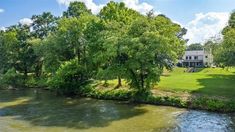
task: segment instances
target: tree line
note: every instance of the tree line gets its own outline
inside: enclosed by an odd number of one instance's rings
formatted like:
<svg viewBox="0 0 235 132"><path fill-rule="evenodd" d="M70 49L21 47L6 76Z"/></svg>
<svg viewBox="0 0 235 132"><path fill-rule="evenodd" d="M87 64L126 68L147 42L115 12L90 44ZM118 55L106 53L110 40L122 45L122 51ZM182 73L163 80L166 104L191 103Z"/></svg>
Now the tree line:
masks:
<svg viewBox="0 0 235 132"><path fill-rule="evenodd" d="M28 25L22 24L17 24L9 27L4 31L0 31L0 75L1 83L14 86L28 86L33 84L37 86L44 84L64 93L72 93L92 80L102 80L117 79L118 84L116 88L122 87L122 79L125 79L131 88L137 89L140 93L148 91L155 83L159 81L164 68L171 69L178 58L182 56L186 47L186 40L182 39L188 30L173 22L164 15L154 15L153 11L143 15L136 11L126 7L124 3L120 3L111 1L96 15L92 14L90 10L81 2L71 2L68 8L61 17L57 17L48 12L44 12L41 14L32 16L32 24ZM220 52L222 54L226 53L225 57L235 53L235 49L231 52L230 48L226 50L226 47L234 46L233 35L235 33L234 26L234 21L230 20L229 26L224 29L223 33L225 37ZM227 60L220 62L228 66ZM235 19L233 14L230 19Z"/></svg>

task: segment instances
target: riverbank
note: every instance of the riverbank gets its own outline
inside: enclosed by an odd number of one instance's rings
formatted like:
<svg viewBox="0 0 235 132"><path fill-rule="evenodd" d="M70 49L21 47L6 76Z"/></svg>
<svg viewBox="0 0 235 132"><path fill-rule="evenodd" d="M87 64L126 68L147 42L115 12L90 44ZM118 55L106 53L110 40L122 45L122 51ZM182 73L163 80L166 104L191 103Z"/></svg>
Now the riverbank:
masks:
<svg viewBox="0 0 235 132"><path fill-rule="evenodd" d="M19 90L0 90L0 132L16 131L31 132L51 131L62 132L66 131L71 132L102 132L106 131L111 132L128 132L157 131L189 131L193 130L198 131L206 131L210 132L219 131L235 131L235 114L223 114L204 111L190 110L182 108L154 105L150 105L134 103L123 101L117 101L86 98L75 98L59 96L55 96L55 93L47 90L37 89L30 89L26 88Z"/></svg>
<svg viewBox="0 0 235 132"><path fill-rule="evenodd" d="M114 100L129 101L135 103L151 104L158 105L171 106L183 108L205 110L216 112L220 112L224 113L235 112L235 88L232 86L235 86L235 74L234 76L235 69L233 68L228 70L219 68L213 68L197 69L197 72L191 73L185 72L185 68L176 68L171 72L165 71L161 78L160 83L153 88L148 94L137 95L135 89L131 89L127 83L123 79L121 88L116 88L118 80L107 80L107 82L95 80L88 84L83 87L75 88L75 95L79 96L95 98L95 99ZM35 80L33 81L29 79L27 87L43 87L48 85L46 80L43 81L39 80L40 81ZM17 90L13 87L9 87L11 90ZM48 86L47 90L51 90Z"/></svg>
<svg viewBox="0 0 235 132"><path fill-rule="evenodd" d="M124 84L124 86L123 86L118 89L114 88L115 84L112 80L110 84L111 85L105 86L101 83L96 82L89 85L82 90L82 96L89 97L97 99L113 100L117 100L128 101L136 103L151 104L155 105L172 106L182 108L201 110L205 110L214 112L229 113L235 112L235 100L226 98L221 98L210 96L194 95L187 92L177 91L165 91L157 89L153 89L150 94L141 96L142 97L136 97L135 95L135 91L129 88Z"/></svg>
<svg viewBox="0 0 235 132"><path fill-rule="evenodd" d="M235 111L235 100L231 99L214 97L211 97L199 95L194 95L184 91L185 92L173 91L167 91L156 89L151 90L151 92L152 93L141 96L136 97L136 91L132 89L125 87L121 87L117 89L115 87L109 86L105 86L104 88L103 84L99 83L95 82L97 83L92 83L81 89L79 93L75 96L80 97L87 97L97 99L106 100L127 101L131 103L138 104L148 104L166 106L171 106L180 108L184 108L198 110L205 110L213 112L226 113L234 113ZM23 89L19 89L13 88L15 89L9 89L7 90L19 91ZM46 90L50 90L52 89L44 88L42 89ZM29 89L33 89L35 88L31 88ZM53 89L52 92L54 92Z"/></svg>

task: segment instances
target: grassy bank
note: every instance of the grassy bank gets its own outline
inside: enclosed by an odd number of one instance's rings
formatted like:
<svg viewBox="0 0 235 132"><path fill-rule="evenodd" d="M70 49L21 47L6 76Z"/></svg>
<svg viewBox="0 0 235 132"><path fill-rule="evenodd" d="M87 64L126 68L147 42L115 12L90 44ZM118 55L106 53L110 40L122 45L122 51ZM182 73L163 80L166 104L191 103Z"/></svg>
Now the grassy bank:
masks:
<svg viewBox="0 0 235 132"><path fill-rule="evenodd" d="M160 83L156 86L156 89L165 91L169 91L180 92L184 91L194 95L205 96L215 97L222 98L231 99L235 99L235 68L226 69L218 68L213 68L197 69L197 71L193 73L184 72L186 68L177 68L170 72L165 72L161 79Z"/></svg>
<svg viewBox="0 0 235 132"><path fill-rule="evenodd" d="M124 83L122 87L118 89L114 89L117 84L117 80L110 80L107 85L104 86L102 82L97 81L92 84L87 86L82 92L84 96L89 97L100 99L119 100L130 101L138 103L142 103L158 105L172 106L184 108L195 109L205 110L217 112L235 112L235 100L229 93L227 97L219 96L210 96L206 93L200 93L194 94L194 92L186 89L186 90L182 89L178 90L170 89L166 89L159 88L153 89L149 95L139 97L135 98L135 91L129 88L128 88L127 84ZM220 95L219 91L217 95ZM179 70L183 70L181 69L176 69Z"/></svg>
<svg viewBox="0 0 235 132"><path fill-rule="evenodd" d="M160 83L150 92L153 93L145 97L141 97L137 99L133 99L135 91L129 89L128 85L124 82L123 86L119 89L114 89L117 84L117 80L112 80L108 81L108 85L104 87L103 82L96 82L90 86L89 84L90 90L85 92L87 96L95 98L104 99L125 100L129 100L141 103L145 103L152 104L173 106L194 109L199 109L220 112L235 112L235 68L226 69L218 68L210 68L198 69L193 73L184 72L187 70L184 68L176 68L172 71L165 71L162 77Z"/></svg>
<svg viewBox="0 0 235 132"><path fill-rule="evenodd" d="M181 96L173 95L176 93L174 93L170 95L164 94L158 95L160 94L152 94L138 98L135 97L135 91L126 89L110 89L112 88L104 89L100 89L96 87L94 87L87 90L86 88L86 92L83 93L83 96L88 97L99 99L112 100L130 101L136 103L140 103L157 105L172 106L176 107L193 109L206 110L215 112L219 112L226 113L235 112L235 100L228 100L217 98L201 97L199 96L185 99L185 98Z"/></svg>
<svg viewBox="0 0 235 132"><path fill-rule="evenodd" d="M161 77L161 82L152 89L149 94L137 95L135 90L130 88L128 84L122 79L122 86L117 89L116 87L118 82L117 79L113 80L108 80L106 84L102 81L95 80L87 85L81 86L77 88L72 86L75 90L76 95L81 95L86 97L90 97L98 99L115 100L129 101L137 103L141 103L161 105L172 106L194 109L199 109L211 111L222 112L235 112L235 68L227 69L215 68L197 69L197 72L191 73L185 72L186 69L182 68L177 68L170 72L166 70ZM28 79L25 87L41 87L46 88L47 84L45 79L39 79L39 80L32 78Z"/></svg>

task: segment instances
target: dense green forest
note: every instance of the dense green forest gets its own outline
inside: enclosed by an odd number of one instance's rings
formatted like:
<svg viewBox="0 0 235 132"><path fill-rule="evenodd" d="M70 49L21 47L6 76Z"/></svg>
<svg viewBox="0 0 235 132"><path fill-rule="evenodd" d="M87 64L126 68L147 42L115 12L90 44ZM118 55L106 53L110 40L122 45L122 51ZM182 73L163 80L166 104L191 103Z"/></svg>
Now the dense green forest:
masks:
<svg viewBox="0 0 235 132"><path fill-rule="evenodd" d="M109 2L97 15L92 14L90 10L81 2L72 2L68 8L61 17L54 16L49 12L45 12L39 15L32 15L33 24L27 25L17 24L9 27L4 31L0 31L0 71L1 87L48 87L62 94L77 94L80 88L85 86L95 80L104 80L105 84L107 80L114 79L118 82L116 88L122 86L123 80L132 88L136 90L138 94L149 92L153 85L159 82L164 69L172 69L177 59L183 55L186 48L186 40L182 39L188 30L173 22L167 17L163 15L154 15L153 11L143 15L136 11L126 7L124 3ZM215 50L216 62L221 65L226 66L235 66L235 13L232 13L227 27L223 30L224 40L221 42L208 42L207 46L211 47Z"/></svg>

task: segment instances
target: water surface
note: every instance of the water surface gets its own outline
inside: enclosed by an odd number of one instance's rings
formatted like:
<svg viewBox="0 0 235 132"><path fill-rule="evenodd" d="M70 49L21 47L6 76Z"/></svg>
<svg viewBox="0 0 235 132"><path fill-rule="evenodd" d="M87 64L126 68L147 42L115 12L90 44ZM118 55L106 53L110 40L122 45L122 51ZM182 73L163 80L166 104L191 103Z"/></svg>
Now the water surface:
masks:
<svg viewBox="0 0 235 132"><path fill-rule="evenodd" d="M185 132L231 132L235 131L235 116L231 114L222 114L199 111L195 111L170 107L147 105L130 104L123 102L98 100L86 98L75 99L56 96L48 91L36 90L18 90L14 91L4 90L0 90L0 132L50 132L71 132L75 131L84 132L150 132L166 131Z"/></svg>

